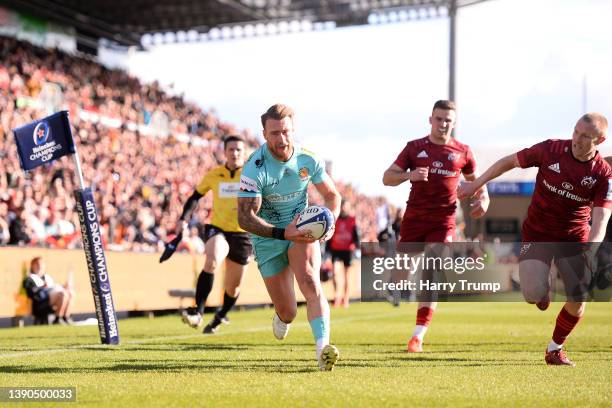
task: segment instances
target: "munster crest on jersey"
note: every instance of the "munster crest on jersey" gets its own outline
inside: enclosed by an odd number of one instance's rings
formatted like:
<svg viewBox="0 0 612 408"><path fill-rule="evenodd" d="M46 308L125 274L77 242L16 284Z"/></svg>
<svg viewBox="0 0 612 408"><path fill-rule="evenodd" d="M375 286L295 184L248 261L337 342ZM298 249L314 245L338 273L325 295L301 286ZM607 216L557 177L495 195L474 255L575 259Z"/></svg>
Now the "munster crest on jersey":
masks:
<svg viewBox="0 0 612 408"><path fill-rule="evenodd" d="M581 181L581 185L586 187L591 188L593 187L595 183L595 179L593 177L589 176L585 176Z"/></svg>

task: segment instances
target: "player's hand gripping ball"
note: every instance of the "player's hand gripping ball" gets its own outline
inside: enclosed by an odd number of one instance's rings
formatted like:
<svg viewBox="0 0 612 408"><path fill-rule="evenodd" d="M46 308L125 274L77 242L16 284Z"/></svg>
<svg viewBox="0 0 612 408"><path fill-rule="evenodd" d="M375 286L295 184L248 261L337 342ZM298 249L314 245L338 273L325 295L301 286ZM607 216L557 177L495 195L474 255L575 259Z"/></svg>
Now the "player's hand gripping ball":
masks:
<svg viewBox="0 0 612 408"><path fill-rule="evenodd" d="M296 227L299 230L310 230L311 238L317 240L325 237L333 226L335 222L334 216L329 209L323 206L311 206L304 209L300 214L297 220Z"/></svg>

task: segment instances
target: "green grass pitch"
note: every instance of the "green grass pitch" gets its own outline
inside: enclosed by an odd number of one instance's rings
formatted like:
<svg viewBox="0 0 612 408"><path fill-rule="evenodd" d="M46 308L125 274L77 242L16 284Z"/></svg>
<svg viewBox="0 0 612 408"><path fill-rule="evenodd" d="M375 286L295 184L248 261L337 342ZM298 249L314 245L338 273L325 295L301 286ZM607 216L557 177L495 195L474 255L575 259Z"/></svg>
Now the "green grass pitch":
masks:
<svg viewBox="0 0 612 408"><path fill-rule="evenodd" d="M46 403L46 406L177 407L221 406L233 407L370 406L466 406L541 407L612 406L612 303L588 303L586 315L567 342L568 355L578 364L575 368L546 366L543 357L561 303L553 303L546 313L524 303L440 303L421 355L403 352L415 319L415 304L403 304L397 309L386 303L353 305L348 309L332 309L332 342L340 348L341 357L333 372L317 372L311 333L302 307L287 339L278 342L271 333L272 309L231 313L231 325L223 325L218 334L206 336L184 325L177 316L120 320L121 346L98 345L97 327L32 327L0 330L0 386L76 386L78 403Z"/></svg>

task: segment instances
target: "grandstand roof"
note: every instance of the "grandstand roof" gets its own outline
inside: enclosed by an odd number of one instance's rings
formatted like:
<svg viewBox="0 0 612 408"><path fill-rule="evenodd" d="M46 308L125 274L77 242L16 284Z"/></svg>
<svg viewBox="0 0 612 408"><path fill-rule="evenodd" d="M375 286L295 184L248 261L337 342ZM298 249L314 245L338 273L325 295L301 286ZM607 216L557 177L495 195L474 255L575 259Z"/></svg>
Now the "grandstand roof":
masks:
<svg viewBox="0 0 612 408"><path fill-rule="evenodd" d="M210 29L239 24L288 21L331 22L337 27L367 24L371 14L405 10L413 12L412 18L429 18L448 14L449 10L482 2L487 0L129 0L0 0L0 5L68 26L75 27L79 36L95 40L105 38L120 45L129 46L140 45L142 35L149 33L186 31L194 30L199 33L207 33Z"/></svg>

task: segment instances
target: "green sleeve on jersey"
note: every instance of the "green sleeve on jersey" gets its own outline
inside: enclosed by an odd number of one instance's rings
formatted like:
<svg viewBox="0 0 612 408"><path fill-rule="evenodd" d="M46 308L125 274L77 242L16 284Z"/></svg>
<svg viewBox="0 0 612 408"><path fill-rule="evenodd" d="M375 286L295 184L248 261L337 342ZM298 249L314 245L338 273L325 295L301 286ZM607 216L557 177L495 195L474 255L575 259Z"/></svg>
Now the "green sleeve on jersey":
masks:
<svg viewBox="0 0 612 408"><path fill-rule="evenodd" d="M322 183L328 176L325 170L325 165L324 161L320 159L313 155L312 154L312 158L314 162L314 171L311 180L312 183L317 184Z"/></svg>

